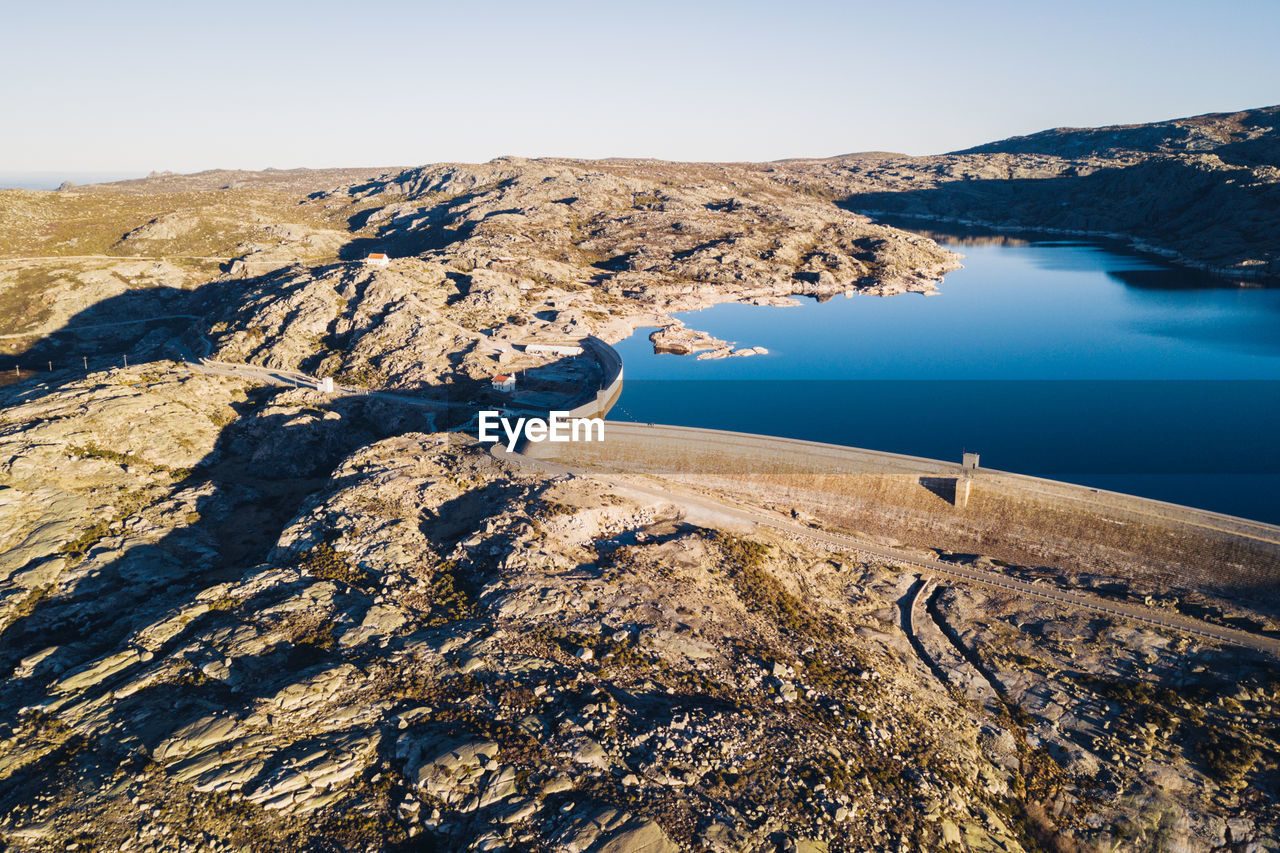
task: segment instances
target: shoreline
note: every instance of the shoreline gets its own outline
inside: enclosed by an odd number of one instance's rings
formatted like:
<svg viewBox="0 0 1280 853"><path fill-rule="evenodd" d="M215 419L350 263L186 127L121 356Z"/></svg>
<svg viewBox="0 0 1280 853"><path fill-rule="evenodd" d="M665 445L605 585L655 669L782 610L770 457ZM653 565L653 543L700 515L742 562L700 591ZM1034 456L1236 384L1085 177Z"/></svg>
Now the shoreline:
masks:
<svg viewBox="0 0 1280 853"><path fill-rule="evenodd" d="M885 220L894 218L953 224L965 227L988 229L1004 233L1016 233L1020 232L1089 238L1120 242L1129 250L1142 255L1153 256L1175 266L1203 273L1216 278L1240 279L1242 287L1247 282L1271 283L1280 284L1280 274L1271 274L1261 269L1245 270L1208 264L1173 250L1124 233L1057 228L1045 226L1029 226L931 214L918 214L879 210L860 210L856 212L869 218L876 224L893 226Z"/></svg>

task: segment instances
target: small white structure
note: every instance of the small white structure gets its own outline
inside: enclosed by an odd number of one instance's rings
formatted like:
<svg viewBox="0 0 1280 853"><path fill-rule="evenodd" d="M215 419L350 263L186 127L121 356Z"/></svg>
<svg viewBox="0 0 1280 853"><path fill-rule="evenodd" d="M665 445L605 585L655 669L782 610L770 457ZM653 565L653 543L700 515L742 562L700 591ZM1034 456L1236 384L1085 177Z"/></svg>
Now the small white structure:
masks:
<svg viewBox="0 0 1280 853"><path fill-rule="evenodd" d="M323 393L334 393L335 389L334 381L332 377L322 377L319 381L316 389Z"/></svg>
<svg viewBox="0 0 1280 853"><path fill-rule="evenodd" d="M581 346L571 345L537 344L530 344L525 347L526 353L544 353L556 355L573 356L581 355L584 351Z"/></svg>
<svg viewBox="0 0 1280 853"><path fill-rule="evenodd" d="M366 265L383 266L388 266L390 258L384 253L376 252L368 254L364 262Z"/></svg>
<svg viewBox="0 0 1280 853"><path fill-rule="evenodd" d="M516 379L514 375L502 374L498 374L493 377L491 381L491 386L493 389L503 393L508 393L515 389Z"/></svg>
<svg viewBox="0 0 1280 853"><path fill-rule="evenodd" d="M964 452L962 459L962 467L969 470L976 470L979 466L979 453Z"/></svg>

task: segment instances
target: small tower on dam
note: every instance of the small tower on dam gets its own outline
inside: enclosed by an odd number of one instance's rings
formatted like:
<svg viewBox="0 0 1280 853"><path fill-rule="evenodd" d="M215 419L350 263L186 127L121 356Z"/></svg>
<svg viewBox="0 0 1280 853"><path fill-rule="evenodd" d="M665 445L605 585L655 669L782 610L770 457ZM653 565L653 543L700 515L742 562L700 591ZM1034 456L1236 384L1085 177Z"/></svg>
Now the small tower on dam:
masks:
<svg viewBox="0 0 1280 853"><path fill-rule="evenodd" d="M964 452L962 458L962 471L961 476L957 478L955 492L954 505L958 508L966 507L971 492L973 477L979 467L979 453Z"/></svg>

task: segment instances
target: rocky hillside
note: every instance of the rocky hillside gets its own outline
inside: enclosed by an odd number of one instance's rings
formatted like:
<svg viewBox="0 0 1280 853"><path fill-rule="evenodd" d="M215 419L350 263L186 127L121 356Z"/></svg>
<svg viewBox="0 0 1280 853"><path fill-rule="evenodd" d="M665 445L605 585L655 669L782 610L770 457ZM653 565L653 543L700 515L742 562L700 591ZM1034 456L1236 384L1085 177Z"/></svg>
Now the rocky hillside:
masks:
<svg viewBox="0 0 1280 853"><path fill-rule="evenodd" d="M899 214L999 226L1118 236L1183 263L1244 280L1280 277L1280 146L1280 106L1227 114L1215 114L1152 124L1085 129L1058 129L984 145L947 155L920 157L868 157L774 164L761 169L787 184L827 194L852 211Z"/></svg>
<svg viewBox="0 0 1280 853"><path fill-rule="evenodd" d="M346 172L218 173L157 178L58 193L0 192L0 285L0 346L29 363L74 361L79 352L54 334L59 328L176 314L196 315L194 331L218 357L333 374L365 384L403 387L482 378L493 371L492 350L539 336L619 340L640 324L671 325L670 313L725 301L778 300L797 295L929 292L958 259L924 237L879 225L742 167L635 162L532 161L505 159L482 165L446 165L377 173ZM148 329L130 326L117 343L99 341L84 350L127 352ZM394 259L385 269L357 263L375 251Z"/></svg>
<svg viewBox="0 0 1280 853"><path fill-rule="evenodd" d="M1259 849L1275 834L1277 746L1272 721L1280 692L1271 662L1087 615L975 591L927 587L901 568L688 514L669 501L581 477L551 479L507 466L460 434L418 434L394 407L361 401L336 404L311 390L272 392L160 364L91 376L34 400L15 388L3 392L0 593L0 837L11 850L141 849L673 851Z"/></svg>
<svg viewBox="0 0 1280 853"><path fill-rule="evenodd" d="M492 349L537 337L578 338L591 333L616 342L641 324L673 324L668 314L725 301L778 300L797 294L826 297L839 293L889 294L928 290L957 260L926 238L876 225L824 202L729 167L658 164L502 160L480 166L436 166L402 172L318 195L306 204L337 208L358 205L359 234L341 253L351 258L382 250L394 259L386 269L330 265L289 268L256 277L252 266L239 267L233 280L209 289L196 312L217 319L212 340L220 357L358 377L396 388L480 378L493 371Z"/></svg>
<svg viewBox="0 0 1280 853"><path fill-rule="evenodd" d="M766 166L502 159L483 165L169 176L55 193L0 192L0 341L6 387L0 389L0 850L299 850L792 851L1273 850L1280 825L1274 660L1007 594L937 586L898 566L689 508L669 481L545 474L498 458L404 395L476 400L494 371L527 368L537 394L591 392L596 375L576 361L548 365L558 380L539 380L522 344L661 327L654 345L716 357L766 354L678 327L669 314L718 302L929 292L958 259L924 237L875 224L837 200L853 188L951 182L918 161L865 159ZM263 373L221 375L194 356L330 376L374 395L264 386ZM1064 165L1063 155L1002 153L943 158L959 175L1002 159L1021 178L1029 161ZM1060 583L1051 567L1005 567ZM392 256L384 267L361 262L374 251Z"/></svg>
<svg viewBox="0 0 1280 853"><path fill-rule="evenodd" d="M1109 126L1097 128L1059 128L985 144L953 153L958 154L1044 154L1063 158L1110 157L1131 153L1160 154L1170 155L1213 152L1225 162L1237 165L1274 165L1280 161L1280 136L1275 125L1280 121L1280 105L1232 113L1219 113L1146 124Z"/></svg>

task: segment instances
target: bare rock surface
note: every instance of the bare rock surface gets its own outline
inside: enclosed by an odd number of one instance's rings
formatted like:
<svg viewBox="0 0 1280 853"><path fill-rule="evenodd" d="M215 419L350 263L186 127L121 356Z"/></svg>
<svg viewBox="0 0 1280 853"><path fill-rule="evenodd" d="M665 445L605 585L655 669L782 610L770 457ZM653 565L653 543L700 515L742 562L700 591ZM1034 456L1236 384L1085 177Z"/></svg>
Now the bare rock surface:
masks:
<svg viewBox="0 0 1280 853"><path fill-rule="evenodd" d="M120 849L178 849L212 839L233 845L270 837L279 848L303 848L322 838L375 849L416 839L453 849L676 850L864 849L916 844L1019 851L1045 832L1093 850L1157 836L1189 850L1211 850L1227 836L1262 843L1277 817L1265 800L1273 744L1236 726L1272 715L1280 700L1266 664L1104 620L954 588L927 586L912 612L921 652L901 632L897 602L915 588L913 576L849 554L815 553L803 543L758 531L749 538L693 523L666 501L626 497L591 479L547 480L508 468L461 435L400 432L379 440L357 429L360 412L346 409L336 422L357 433L328 472L273 493L288 504L271 539L250 552L225 535L227 522L252 507L220 467L253 460L266 423L296 421L303 432L323 431L325 419L299 418L315 400L300 390L243 399L238 420L188 448L165 431L176 389L189 406L217 411L245 393L241 382L118 372L6 410L6 459L54 453L118 413L152 412L128 433L150 464L62 465L67 495L155 493L149 502L117 506L113 525L99 545L62 554L38 591L12 571L0 609L6 671L0 772L8 783L0 834L16 849L40 849L87 837ZM42 497L3 489L12 519L38 519ZM194 472L178 480L161 468L194 461ZM201 517L168 508L184 493ZM135 573L139 551L148 554L148 573Z"/></svg>
<svg viewBox="0 0 1280 853"><path fill-rule="evenodd" d="M591 333L615 342L656 318L725 301L780 301L792 295L929 292L958 261L927 238L880 226L828 203L782 187L740 167L607 161L589 162L503 158L487 164L426 166L355 186L336 188L309 204L380 205L362 222L371 236L355 239L348 255L360 255L355 245L386 249L396 259L386 267L293 267L211 288L198 305L198 313L222 317L210 334L217 357L319 371L349 381L395 387L482 382L494 371L493 351L531 340L575 339ZM721 345L711 339L675 339L668 351L695 352Z"/></svg>
<svg viewBox="0 0 1280 853"><path fill-rule="evenodd" d="M28 801L17 783L0 830L15 844L38 823L58 838L74 837L84 817L68 823L52 767L101 793L87 804L98 833L123 850L202 836L300 838L358 832L339 818L357 808L386 840L426 833L461 848L491 837L516 846L555 841L550 849L617 850L759 847L780 830L802 837L889 838L905 831L891 803L942 783L931 771L872 796L846 768L856 765L898 780L894 756L941 749L960 767L958 780L981 778L977 730L932 686L920 694L898 653L861 640L833 604L845 578L810 574L811 559L793 543L757 545L684 522L670 505L633 503L590 481L548 482L504 469L489 454L456 436L408 433L361 447L336 466L326 484L300 502L271 547L229 572L216 531L203 519L153 515L152 505L134 507L110 549L73 555L39 599L5 597L6 709L16 723L6 731L1 772L47 793ZM82 597L85 584L119 607L131 587L104 586L138 549L165 547L186 528L206 533L205 569L168 575L106 633L50 632L54 623L108 618ZM962 782L948 814L987 836L988 795ZM732 809L728 822L712 823L686 798L690 791L713 792ZM801 582L818 596L809 604L837 620L825 627L798 609ZM216 443L229 460L254 429L250 422ZM98 490L130 479L118 466L94 475ZM241 417L274 418L285 397ZM229 396L237 383L214 380L212 389ZM136 825L125 817L144 808L150 819ZM1016 834L997 829L1000 842L1017 846ZM857 813L864 822L835 821L831 815ZM9 410L20 425L35 412ZM73 436L74 417L55 422Z"/></svg>
<svg viewBox="0 0 1280 853"><path fill-rule="evenodd" d="M466 406L494 405L493 373L520 374L511 402L536 408L593 395L603 377L595 358L530 350L655 327L654 346L703 358L768 356L751 341L723 341L685 327L670 315L712 304L932 292L959 260L926 237L875 224L857 210L875 208L1057 227L1179 242L1187 260L1241 271L1271 266L1272 109L1134 128L1057 132L939 158L880 156L734 165L512 158L406 169L210 172L43 193L0 192L0 342L13 357L56 369L0 388L0 847L16 850L441 850L712 851L1277 849L1280 691L1273 661L1101 616L947 583L711 512L688 510L650 479L550 477L500 461L461 432ZM1265 630L1246 604L1117 572L999 563L1001 571ZM336 393L263 384L286 370L337 379ZM1134 211L1154 194L1189 213L1143 224ZM902 518L876 540L934 554ZM1187 230L1205 203L1233 211L1199 237ZM200 356L267 370L219 376ZM821 508L793 507L793 518L821 527ZM992 556L947 554L993 568Z"/></svg>
<svg viewBox="0 0 1280 853"><path fill-rule="evenodd" d="M892 155L769 164L762 171L788 184L827 192L849 210L896 214L970 225L1113 237L1191 267L1212 271L1243 283L1280 276L1280 225L1272 213L1280 202L1280 106L1221 113L1147 124L1086 129L1062 128L1005 140L946 155L907 157Z"/></svg>

